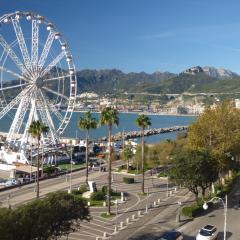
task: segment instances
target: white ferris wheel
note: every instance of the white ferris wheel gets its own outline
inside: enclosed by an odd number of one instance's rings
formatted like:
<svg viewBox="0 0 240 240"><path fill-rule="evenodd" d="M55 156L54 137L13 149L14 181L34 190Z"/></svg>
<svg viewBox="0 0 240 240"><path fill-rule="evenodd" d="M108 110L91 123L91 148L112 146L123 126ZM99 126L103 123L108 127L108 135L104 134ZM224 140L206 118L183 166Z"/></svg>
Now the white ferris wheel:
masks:
<svg viewBox="0 0 240 240"><path fill-rule="evenodd" d="M0 120L5 117L11 121L9 131L7 137L7 142L15 144L22 149L26 146L29 137L28 129L32 121L39 120L49 127L49 131L43 138L44 142L48 144L56 144L60 136L68 124L74 109L77 88L76 73L72 55L68 45L62 34L56 29L55 25L44 17L34 13L26 12L14 12L0 17L0 113ZM64 106L64 110L60 113L59 106Z"/></svg>

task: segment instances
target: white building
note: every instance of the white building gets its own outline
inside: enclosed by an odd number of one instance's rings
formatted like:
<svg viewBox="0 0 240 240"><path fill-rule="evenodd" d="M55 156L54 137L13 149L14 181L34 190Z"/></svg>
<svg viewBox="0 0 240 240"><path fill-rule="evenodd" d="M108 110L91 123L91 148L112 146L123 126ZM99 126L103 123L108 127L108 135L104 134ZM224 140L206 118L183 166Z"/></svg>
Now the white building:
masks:
<svg viewBox="0 0 240 240"><path fill-rule="evenodd" d="M240 99L235 99L235 106L238 110L240 107Z"/></svg>

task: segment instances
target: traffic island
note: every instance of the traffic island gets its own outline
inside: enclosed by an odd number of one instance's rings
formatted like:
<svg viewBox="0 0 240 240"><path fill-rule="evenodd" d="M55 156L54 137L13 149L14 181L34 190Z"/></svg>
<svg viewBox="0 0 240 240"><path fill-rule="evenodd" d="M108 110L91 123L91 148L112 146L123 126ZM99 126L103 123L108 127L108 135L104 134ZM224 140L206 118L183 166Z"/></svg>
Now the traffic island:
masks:
<svg viewBox="0 0 240 240"><path fill-rule="evenodd" d="M111 219L115 217L117 215L114 213L109 213L111 214L105 213L101 213L100 215L102 218Z"/></svg>

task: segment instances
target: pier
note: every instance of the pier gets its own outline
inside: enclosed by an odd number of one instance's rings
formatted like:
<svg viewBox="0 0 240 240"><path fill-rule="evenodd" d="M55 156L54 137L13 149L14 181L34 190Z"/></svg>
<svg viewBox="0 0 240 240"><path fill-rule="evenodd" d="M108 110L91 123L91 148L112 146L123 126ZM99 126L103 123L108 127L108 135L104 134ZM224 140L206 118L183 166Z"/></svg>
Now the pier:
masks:
<svg viewBox="0 0 240 240"><path fill-rule="evenodd" d="M160 134L172 132L175 132L187 130L188 126L175 126L171 127L163 128L158 128L148 129L144 130L144 136L148 136ZM112 137L113 141L119 141L123 139L123 138L126 140L134 138L138 138L142 136L142 131L140 130L141 131L137 131L123 132L119 132ZM102 141L107 141L108 138L106 137L101 138Z"/></svg>

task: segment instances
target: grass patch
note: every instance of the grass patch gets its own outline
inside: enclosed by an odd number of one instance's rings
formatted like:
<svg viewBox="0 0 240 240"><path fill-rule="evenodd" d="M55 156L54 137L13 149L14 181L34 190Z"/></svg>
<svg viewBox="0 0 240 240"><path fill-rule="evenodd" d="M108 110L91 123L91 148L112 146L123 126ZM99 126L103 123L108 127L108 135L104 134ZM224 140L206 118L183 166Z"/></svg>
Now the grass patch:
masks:
<svg viewBox="0 0 240 240"><path fill-rule="evenodd" d="M161 172L156 176L161 177L168 177L168 172Z"/></svg>
<svg viewBox="0 0 240 240"><path fill-rule="evenodd" d="M133 184L135 181L133 177L123 177L123 182L129 184Z"/></svg>
<svg viewBox="0 0 240 240"><path fill-rule="evenodd" d="M103 203L106 201L103 200L97 200L99 201L95 200L91 200L90 202L90 206L103 207ZM88 200L89 202L89 199Z"/></svg>
<svg viewBox="0 0 240 240"><path fill-rule="evenodd" d="M100 216L104 218L109 219L115 217L115 215L116 214L112 213L109 215L106 213L101 213L101 215Z"/></svg>
<svg viewBox="0 0 240 240"><path fill-rule="evenodd" d="M82 196L82 194L88 190L88 187L84 184L78 189L80 190L74 189L72 192L72 193L75 197L80 199L84 199L86 202L90 202L90 206L99 207L103 207L104 202L106 202L106 200L105 198L107 189L105 185L102 189L102 191L99 191L92 193L90 199L84 198ZM119 192L112 191L111 196L111 206L115 204L114 201L121 198L121 193Z"/></svg>
<svg viewBox="0 0 240 240"><path fill-rule="evenodd" d="M141 197L147 196L147 193L146 192L144 193L141 192L137 194Z"/></svg>
<svg viewBox="0 0 240 240"><path fill-rule="evenodd" d="M71 164L69 163L65 163L67 164L60 164L57 166L63 170L69 170L70 172L71 168ZM80 163L82 164L72 164L72 170L79 169L83 167L84 165L85 167L85 163Z"/></svg>

